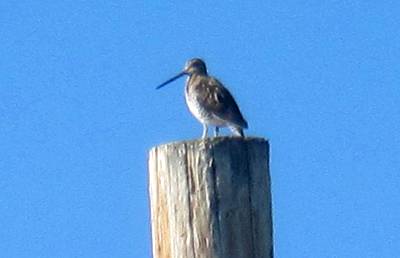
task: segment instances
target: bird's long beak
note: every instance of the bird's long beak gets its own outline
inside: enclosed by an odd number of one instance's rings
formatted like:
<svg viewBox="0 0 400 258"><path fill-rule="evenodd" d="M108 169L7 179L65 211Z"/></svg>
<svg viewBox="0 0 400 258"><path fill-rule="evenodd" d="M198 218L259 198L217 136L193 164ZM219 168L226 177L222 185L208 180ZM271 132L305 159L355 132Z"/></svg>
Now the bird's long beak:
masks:
<svg viewBox="0 0 400 258"><path fill-rule="evenodd" d="M175 76L168 80L156 87L156 89L159 89L172 82L181 77L183 77L181 76L188 74L184 71L181 72Z"/></svg>

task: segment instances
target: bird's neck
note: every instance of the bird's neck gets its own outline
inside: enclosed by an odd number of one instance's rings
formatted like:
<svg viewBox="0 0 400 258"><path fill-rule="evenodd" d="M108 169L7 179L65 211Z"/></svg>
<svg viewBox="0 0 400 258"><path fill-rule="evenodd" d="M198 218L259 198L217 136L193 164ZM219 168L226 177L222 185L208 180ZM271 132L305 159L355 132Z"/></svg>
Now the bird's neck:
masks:
<svg viewBox="0 0 400 258"><path fill-rule="evenodd" d="M186 92L188 92L190 87L195 87L201 79L201 78L205 76L200 74L194 73L196 74L190 74L186 81Z"/></svg>
<svg viewBox="0 0 400 258"><path fill-rule="evenodd" d="M189 84L193 84L194 82L198 80L203 76L205 75L197 74L197 73L195 74L190 74L189 77L188 76L186 83L187 81L187 85Z"/></svg>

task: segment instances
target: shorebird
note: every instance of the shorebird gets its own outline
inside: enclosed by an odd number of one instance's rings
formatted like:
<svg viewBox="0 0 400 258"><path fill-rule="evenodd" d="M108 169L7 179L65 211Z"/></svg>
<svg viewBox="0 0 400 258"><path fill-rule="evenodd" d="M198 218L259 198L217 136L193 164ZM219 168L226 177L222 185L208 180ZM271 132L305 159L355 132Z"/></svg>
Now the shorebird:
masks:
<svg viewBox="0 0 400 258"><path fill-rule="evenodd" d="M204 61L198 58L194 58L186 62L185 66L182 72L161 84L155 89L159 89L168 84L185 75L188 76L185 87L185 97L188 108L193 115L203 126L203 130L202 139L206 138L208 134L208 126L215 126L215 136L218 136L220 127L228 127L234 135L244 137L243 129L248 127L247 123L240 111L238 106L230 92L225 88L223 84L213 77L208 75L205 63Z"/></svg>

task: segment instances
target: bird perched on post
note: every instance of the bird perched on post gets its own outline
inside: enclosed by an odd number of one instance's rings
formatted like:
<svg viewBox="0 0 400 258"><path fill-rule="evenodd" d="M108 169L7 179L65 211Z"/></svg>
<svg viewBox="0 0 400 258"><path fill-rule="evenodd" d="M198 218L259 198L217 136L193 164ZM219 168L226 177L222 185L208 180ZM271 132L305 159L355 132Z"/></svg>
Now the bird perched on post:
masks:
<svg viewBox="0 0 400 258"><path fill-rule="evenodd" d="M182 72L161 84L155 89L158 89L185 75L189 76L186 82L185 91L185 99L190 111L194 116L198 120L203 124L203 130L202 139L206 138L208 133L208 126L215 126L215 136L218 136L220 126L221 127L228 127L233 133L235 135L244 137L243 129L248 128L248 124L241 113L238 106L230 92L215 78L208 75L205 62L197 57L187 61Z"/></svg>

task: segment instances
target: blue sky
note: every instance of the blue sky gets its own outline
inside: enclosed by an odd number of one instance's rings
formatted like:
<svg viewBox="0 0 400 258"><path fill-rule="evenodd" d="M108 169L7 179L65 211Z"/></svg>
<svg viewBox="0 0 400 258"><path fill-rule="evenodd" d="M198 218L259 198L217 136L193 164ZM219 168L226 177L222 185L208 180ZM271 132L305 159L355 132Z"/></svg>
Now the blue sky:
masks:
<svg viewBox="0 0 400 258"><path fill-rule="evenodd" d="M157 85L182 69L186 60L193 57L204 57L211 74L219 78L232 92L249 124L248 135L270 138L275 250L276 258L369 257L392 258L400 254L400 46L400 4L395 1L194 1L151 2L147 1L21 1L0 2L0 257L150 257L150 234L147 186L147 151L153 146L166 142L198 138L201 134L202 127L189 113L184 103L182 79L159 91L153 90Z"/></svg>

